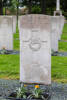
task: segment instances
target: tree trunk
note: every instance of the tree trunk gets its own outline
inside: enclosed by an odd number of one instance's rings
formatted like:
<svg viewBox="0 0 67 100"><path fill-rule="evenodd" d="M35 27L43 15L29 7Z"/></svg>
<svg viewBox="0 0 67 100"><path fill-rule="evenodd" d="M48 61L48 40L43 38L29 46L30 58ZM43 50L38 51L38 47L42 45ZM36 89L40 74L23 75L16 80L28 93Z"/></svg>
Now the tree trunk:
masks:
<svg viewBox="0 0 67 100"><path fill-rule="evenodd" d="M41 10L42 14L46 14L46 0L41 0Z"/></svg>
<svg viewBox="0 0 67 100"><path fill-rule="evenodd" d="M19 9L19 0L16 1L18 1L17 8L17 23L18 25L18 21Z"/></svg>
<svg viewBox="0 0 67 100"><path fill-rule="evenodd" d="M3 4L2 0L0 0L0 15L3 15Z"/></svg>

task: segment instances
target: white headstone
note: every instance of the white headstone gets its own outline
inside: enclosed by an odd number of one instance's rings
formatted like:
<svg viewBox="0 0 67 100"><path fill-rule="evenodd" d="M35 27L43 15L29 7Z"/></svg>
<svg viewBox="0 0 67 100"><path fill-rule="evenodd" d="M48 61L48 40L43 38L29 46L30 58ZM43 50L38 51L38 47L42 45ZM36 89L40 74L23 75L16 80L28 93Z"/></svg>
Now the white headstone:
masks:
<svg viewBox="0 0 67 100"><path fill-rule="evenodd" d="M50 22L50 18L49 16L41 15L26 15L19 17L19 24L20 40L20 81L26 83L35 83L44 84L48 85L51 84L51 54L50 39L50 28L51 30Z"/></svg>
<svg viewBox="0 0 67 100"><path fill-rule="evenodd" d="M12 50L13 48L13 37L12 30L12 26L13 20L12 22L12 17L4 16L0 16L0 50L4 48L8 50Z"/></svg>
<svg viewBox="0 0 67 100"><path fill-rule="evenodd" d="M58 51L58 42L60 34L59 32L60 32L59 20L59 16L53 16L52 15L51 20L52 18L51 23L52 28L51 33L51 48L54 52Z"/></svg>
<svg viewBox="0 0 67 100"><path fill-rule="evenodd" d="M62 39L61 38L61 35L63 30L64 24L64 17L62 16L52 16L51 18L52 20L51 21L52 25L51 23L52 27L51 36L51 46L52 50L56 52L57 50L58 52L58 40Z"/></svg>
<svg viewBox="0 0 67 100"><path fill-rule="evenodd" d="M65 20L64 16L60 16L60 37L62 34L64 25L65 21Z"/></svg>
<svg viewBox="0 0 67 100"><path fill-rule="evenodd" d="M12 16L13 18L13 33L16 33L16 28L17 20L16 16Z"/></svg>

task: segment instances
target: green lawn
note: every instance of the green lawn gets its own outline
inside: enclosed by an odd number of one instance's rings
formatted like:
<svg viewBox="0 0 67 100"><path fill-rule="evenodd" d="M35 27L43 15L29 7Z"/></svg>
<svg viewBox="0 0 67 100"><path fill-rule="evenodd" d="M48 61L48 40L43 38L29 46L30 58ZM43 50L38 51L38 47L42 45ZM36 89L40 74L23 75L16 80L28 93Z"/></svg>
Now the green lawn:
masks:
<svg viewBox="0 0 67 100"><path fill-rule="evenodd" d="M62 38L60 39L65 41L60 41L58 45L59 47L59 51L67 52L67 42L63 42L66 41L67 41L67 22L64 26L63 33L61 37Z"/></svg>
<svg viewBox="0 0 67 100"><path fill-rule="evenodd" d="M67 40L67 32L65 33L63 33L61 37L61 40Z"/></svg>
<svg viewBox="0 0 67 100"><path fill-rule="evenodd" d="M52 57L52 80L58 82L60 82L67 83L67 57L63 57L55 56L56 57Z"/></svg>
<svg viewBox="0 0 67 100"><path fill-rule="evenodd" d="M20 68L19 61L20 63L19 59L19 55L0 55L0 78L3 79L19 79L19 70ZM66 83L67 81L67 57L54 57L56 56L52 57L52 81L62 82Z"/></svg>
<svg viewBox="0 0 67 100"><path fill-rule="evenodd" d="M67 40L67 22L64 26L63 31L63 33L61 37L62 40Z"/></svg>
<svg viewBox="0 0 67 100"><path fill-rule="evenodd" d="M20 63L19 59L19 55L0 55L0 78L7 79L19 79L19 61Z"/></svg>
<svg viewBox="0 0 67 100"><path fill-rule="evenodd" d="M60 40L59 45L59 51L67 52L67 42L61 42Z"/></svg>
<svg viewBox="0 0 67 100"><path fill-rule="evenodd" d="M66 33L67 35L67 23L64 24L63 33Z"/></svg>
<svg viewBox="0 0 67 100"><path fill-rule="evenodd" d="M13 43L14 47L14 50L19 50L20 45L19 36L19 31L17 27L16 33L14 35L14 39Z"/></svg>
<svg viewBox="0 0 67 100"><path fill-rule="evenodd" d="M19 79L19 70L20 68L19 61L20 63L19 59L19 55L0 55L0 78L3 79ZM52 57L52 72L51 70L52 74L52 81L61 82L67 83L67 57L57 57L59 56L55 57L56 56ZM14 50L19 50L19 32L17 27L16 34L14 34ZM59 51L67 51L67 42L59 42ZM64 27L62 36L62 40L67 40L67 24L65 24Z"/></svg>

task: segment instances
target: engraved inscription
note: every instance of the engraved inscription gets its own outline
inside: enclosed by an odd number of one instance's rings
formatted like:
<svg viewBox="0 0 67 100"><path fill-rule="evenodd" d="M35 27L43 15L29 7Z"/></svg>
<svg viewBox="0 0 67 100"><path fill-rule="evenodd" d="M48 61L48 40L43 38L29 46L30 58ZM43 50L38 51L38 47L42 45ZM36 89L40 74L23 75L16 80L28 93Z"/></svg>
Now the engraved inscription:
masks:
<svg viewBox="0 0 67 100"><path fill-rule="evenodd" d="M20 81L26 83L35 83L48 85L51 84L51 72L50 74L51 70L50 71L51 67L51 57L50 50L51 52L50 43L50 35L51 31L50 26L51 25L50 22L51 22L50 19L51 17L39 14L33 14L29 15L25 15L20 17L19 23L20 41L21 45L19 46L21 47L20 50L21 59L20 62Z"/></svg>

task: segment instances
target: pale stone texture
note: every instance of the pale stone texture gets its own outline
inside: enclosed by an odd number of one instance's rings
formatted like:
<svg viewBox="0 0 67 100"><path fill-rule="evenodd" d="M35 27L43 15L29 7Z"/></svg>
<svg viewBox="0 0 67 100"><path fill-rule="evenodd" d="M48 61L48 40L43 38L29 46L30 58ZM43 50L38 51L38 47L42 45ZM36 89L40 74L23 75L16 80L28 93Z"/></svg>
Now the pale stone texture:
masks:
<svg viewBox="0 0 67 100"><path fill-rule="evenodd" d="M0 50L4 48L8 50L13 50L13 34L12 33L13 27L12 23L13 25L12 17L10 16L0 16Z"/></svg>
<svg viewBox="0 0 67 100"><path fill-rule="evenodd" d="M57 15L62 16L62 11L60 9L60 0L56 0L56 11L54 11L54 16Z"/></svg>
<svg viewBox="0 0 67 100"><path fill-rule="evenodd" d="M60 11L60 0L56 0L56 11Z"/></svg>
<svg viewBox="0 0 67 100"><path fill-rule="evenodd" d="M50 21L50 17L45 15L39 15L35 14L37 15L26 15L19 17L19 24L20 40L20 81L26 83L35 83L44 84L48 85L51 84L51 54L50 39L50 31L51 33L50 28L51 30Z"/></svg>
<svg viewBox="0 0 67 100"><path fill-rule="evenodd" d="M60 37L62 34L64 25L65 21L65 20L64 16L60 16L60 21L61 19L60 26ZM60 38L61 40L61 37Z"/></svg>
<svg viewBox="0 0 67 100"><path fill-rule="evenodd" d="M62 39L61 38L61 36L64 24L64 17L62 16L52 16L51 19L51 24L52 28L51 33L51 48L54 52L58 51L58 40Z"/></svg>
<svg viewBox="0 0 67 100"><path fill-rule="evenodd" d="M12 16L13 18L13 33L16 33L16 28L17 20L16 16Z"/></svg>
<svg viewBox="0 0 67 100"><path fill-rule="evenodd" d="M51 33L51 48L54 52L58 51L58 35L59 37L58 32L58 28L59 30L58 25L59 27L58 22L58 17L56 17L52 16L51 19L51 24L52 28Z"/></svg>

